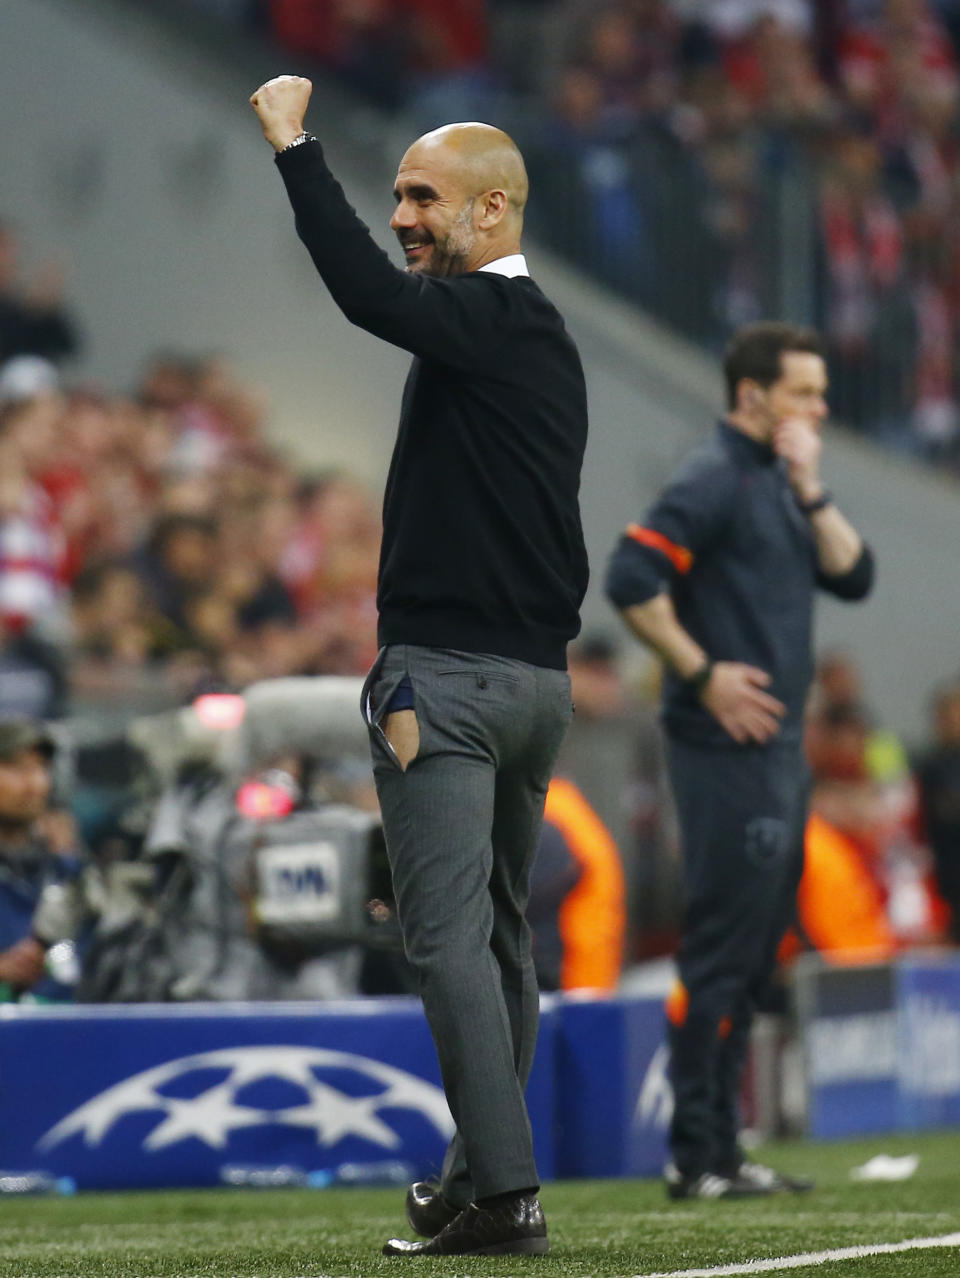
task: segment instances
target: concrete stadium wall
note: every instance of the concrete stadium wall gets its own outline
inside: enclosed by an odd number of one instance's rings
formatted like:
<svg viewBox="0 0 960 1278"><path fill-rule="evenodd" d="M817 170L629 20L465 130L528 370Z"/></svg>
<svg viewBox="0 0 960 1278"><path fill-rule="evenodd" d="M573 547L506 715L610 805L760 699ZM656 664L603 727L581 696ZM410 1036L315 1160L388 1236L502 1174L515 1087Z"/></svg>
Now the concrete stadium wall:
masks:
<svg viewBox="0 0 960 1278"><path fill-rule="evenodd" d="M81 372L112 387L126 387L150 352L162 346L226 352L269 391L275 436L311 461L348 465L376 482L385 474L398 408L396 388L407 362L404 355L347 326L325 294L306 253L295 236L286 195L247 98L261 80L249 80L240 68L214 67L190 54L188 46L161 42L146 17L140 24L90 0L3 0L0 9L0 214L21 223L25 242L39 256L52 248L67 250L70 266L70 297L88 332ZM375 202L360 195L359 211L373 225L386 225L392 203L388 185Z"/></svg>
<svg viewBox="0 0 960 1278"><path fill-rule="evenodd" d="M124 387L149 352L163 345L225 351L269 391L273 436L312 465L344 464L378 485L386 474L406 357L347 325L324 293L295 234L285 196L246 98L262 77L287 68L268 50L241 58L228 44L219 60L200 56L132 10L104 0L4 0L0 11L0 215L17 219L35 257L64 246L72 259L70 297L87 328L88 343L79 372L114 388ZM960 671L960 488L837 433L831 437L826 470L831 486L878 551L880 578L876 596L862 609L823 602L818 641L854 648L868 672L868 696L882 716L911 738L924 733L924 702L931 684ZM534 275L561 306L584 355L591 398L592 435L583 481L583 511L594 576L585 611L586 628L620 633L599 593L604 561L620 529L639 514L685 449L709 426L720 402L720 380L711 362L531 245L528 254ZM389 127L319 86L310 118L358 210L386 247L393 167L406 139L401 126Z"/></svg>

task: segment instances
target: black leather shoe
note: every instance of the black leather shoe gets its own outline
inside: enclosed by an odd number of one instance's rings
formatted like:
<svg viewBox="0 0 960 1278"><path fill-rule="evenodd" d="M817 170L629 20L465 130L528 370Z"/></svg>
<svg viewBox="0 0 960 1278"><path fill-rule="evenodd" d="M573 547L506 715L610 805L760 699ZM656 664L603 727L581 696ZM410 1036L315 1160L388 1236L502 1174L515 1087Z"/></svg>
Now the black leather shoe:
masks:
<svg viewBox="0 0 960 1278"><path fill-rule="evenodd" d="M532 1195L524 1195L510 1203L482 1209L475 1202L463 1210L432 1239L424 1242L411 1242L391 1238L382 1249L382 1254L403 1256L416 1255L493 1255L510 1254L543 1255L549 1250L545 1220L538 1198Z"/></svg>
<svg viewBox="0 0 960 1278"><path fill-rule="evenodd" d="M438 1182L433 1180L414 1182L408 1189L406 1197L406 1216L413 1231L422 1237L433 1238L460 1213L461 1209L448 1202L442 1193Z"/></svg>

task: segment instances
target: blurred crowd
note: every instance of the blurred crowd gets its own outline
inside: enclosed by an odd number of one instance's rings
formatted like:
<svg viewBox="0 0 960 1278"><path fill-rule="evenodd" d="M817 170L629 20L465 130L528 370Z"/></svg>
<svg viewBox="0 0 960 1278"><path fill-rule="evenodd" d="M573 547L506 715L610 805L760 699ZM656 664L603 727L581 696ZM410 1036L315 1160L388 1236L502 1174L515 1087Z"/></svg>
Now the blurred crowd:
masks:
<svg viewBox="0 0 960 1278"><path fill-rule="evenodd" d="M304 474L267 442L264 398L221 358L166 351L149 358L130 393L111 393L76 382L62 367L83 343L54 270L31 282L19 271L16 227L0 226L0 624L0 998L120 1000L331 997L412 989L398 941L359 701L361 678L376 657L376 582L380 537L379 506L366 486L345 473ZM627 908L619 848L576 784L565 779L551 789L531 915L543 988L616 986L623 958Z"/></svg>
<svg viewBox="0 0 960 1278"><path fill-rule="evenodd" d="M402 955L364 728L357 710L360 676L268 678L235 693L200 693L175 711L139 716L108 740L78 748L73 723L49 725L24 716L0 715L0 1000L114 1002L329 998L415 992L415 981ZM886 961L904 952L960 945L960 677L938 688L931 703L931 739L913 758L864 703L860 672L848 653L834 652L820 661L806 729L813 795L795 920L780 950L782 973L802 954L816 954L828 964ZM677 836L651 693L625 682L618 655L605 640L587 639L572 649L570 667L578 712L551 785L533 873L529 913L541 989L612 991L633 966L666 957L676 950L683 902Z"/></svg>
<svg viewBox="0 0 960 1278"><path fill-rule="evenodd" d="M884 958L902 949L960 940L960 807L960 681L946 682L931 695L928 743L912 757L892 728L877 721L866 700L861 672L849 653L833 652L820 658L808 716L806 744L813 780L806 867L799 899L796 943L841 957L871 951Z"/></svg>
<svg viewBox="0 0 960 1278"><path fill-rule="evenodd" d="M376 498L349 473L304 474L269 442L265 398L219 355L168 350L150 357L126 394L79 385L62 371L84 342L53 265L26 279L19 263L17 228L0 221L0 996L112 998L297 997L406 989L357 704L360 677L375 657L375 590L381 524ZM952 141L958 79L949 20L919 0L816 6L797 1L699 4L410 4L434 35L471 15L485 30L464 68L509 28L519 49L548 23L555 35L556 76L520 57L512 85L551 111L534 129L558 203L568 179L596 180L604 199L581 204L624 280L640 261L635 181L618 193L616 156L641 164L655 143L690 184L689 219L725 242L723 288L699 291L732 324L751 316L758 206L747 178L766 147L761 121L805 141L824 163L819 193L829 332L842 395L855 367L875 378L885 349L879 331L913 332L916 377L903 393L911 430L945 445L953 438L955 190ZM960 670L933 695L928 743L913 753L870 711L860 672L848 653L821 660L807 726L813 785L806 874L783 962L812 949L835 961L960 941ZM653 683L632 685L611 642L588 635L570 650L577 714L548 803L531 916L544 988L615 987L622 965L672 953L682 906L676 829L666 783ZM300 855L304 845L332 847L363 874L337 873ZM322 7L331 24L400 7L343 2ZM416 46L435 89L446 84L448 54ZM352 884L338 928L329 927L329 882ZM492 83L487 61L470 90ZM328 691L337 707L334 729L326 721Z"/></svg>
<svg viewBox="0 0 960 1278"><path fill-rule="evenodd" d="M420 129L458 118L488 118L509 128L521 142L534 182L529 221L541 238L689 335L715 349L736 326L777 313L822 327L830 340L834 411L841 418L900 449L960 467L960 414L956 376L960 311L960 148L958 142L960 3L953 0L489 0L272 0L256 10L283 44L313 58L384 109L405 108Z"/></svg>
<svg viewBox="0 0 960 1278"><path fill-rule="evenodd" d="M375 652L375 589L380 531L379 509L371 493L350 476L337 473L304 475L264 439L264 399L220 357L162 353L149 360L131 394L62 388L56 362L71 352L79 338L62 302L47 297L41 314L30 295L0 281L0 315L23 315L0 333L0 709L51 719L64 713L67 664L74 694L121 695L146 672L166 679L175 698L204 686L241 687L260 678L295 674L354 673L368 667ZM0 227L0 260L13 258L14 231Z"/></svg>
<svg viewBox="0 0 960 1278"><path fill-rule="evenodd" d="M838 650L823 653L818 663L806 718L806 752L811 771L810 817L806 836L806 867L799 895L796 922L780 951L786 965L802 952L817 952L829 963L889 958L909 948L960 944L960 668L931 693L927 740L907 744L871 710L863 673L852 653ZM655 689L625 684L617 654L610 646L598 640L579 643L569 654L578 717L560 766L569 765L583 787L605 813L609 810L599 784L599 775L610 776L612 755L620 754L630 762L618 781L626 826L618 831L626 862L630 895L630 957L640 959L675 952L682 906L677 851L677 831L665 778L660 734L650 709ZM629 725L618 743L617 726Z"/></svg>

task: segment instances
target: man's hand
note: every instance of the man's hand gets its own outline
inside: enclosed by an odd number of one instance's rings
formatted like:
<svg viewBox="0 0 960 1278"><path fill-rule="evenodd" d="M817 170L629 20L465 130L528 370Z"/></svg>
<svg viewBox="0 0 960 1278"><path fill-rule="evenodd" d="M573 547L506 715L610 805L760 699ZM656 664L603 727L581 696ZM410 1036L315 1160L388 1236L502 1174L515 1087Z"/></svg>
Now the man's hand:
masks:
<svg viewBox="0 0 960 1278"><path fill-rule="evenodd" d="M27 990L37 983L44 974L45 949L34 937L28 936L0 954L0 980L19 990Z"/></svg>
<svg viewBox="0 0 960 1278"><path fill-rule="evenodd" d="M823 487L819 474L820 460L822 452L822 440L819 432L811 423L799 418L790 418L778 423L774 429L772 441L774 452L787 461L789 481L797 497L804 502L814 501L822 495Z"/></svg>
<svg viewBox="0 0 960 1278"><path fill-rule="evenodd" d="M771 682L771 676L761 669L746 664L733 662L718 662L713 665L710 677L701 694L702 703L734 740L741 744L749 742L765 743L777 733L786 708L782 703L764 690Z"/></svg>
<svg viewBox="0 0 960 1278"><path fill-rule="evenodd" d="M266 82L251 96L250 101L260 121L264 135L276 151L280 151L304 131L303 121L312 91L312 82L305 78L283 74Z"/></svg>

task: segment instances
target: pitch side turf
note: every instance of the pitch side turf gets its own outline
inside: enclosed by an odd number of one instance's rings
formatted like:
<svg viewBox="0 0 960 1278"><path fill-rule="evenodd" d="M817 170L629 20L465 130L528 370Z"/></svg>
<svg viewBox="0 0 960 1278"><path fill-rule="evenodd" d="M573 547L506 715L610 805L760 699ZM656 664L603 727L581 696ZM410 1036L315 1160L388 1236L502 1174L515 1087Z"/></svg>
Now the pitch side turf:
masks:
<svg viewBox="0 0 960 1278"><path fill-rule="evenodd" d="M921 1137L894 1137L853 1144L785 1144L767 1148L761 1156L784 1170L813 1175L819 1187L809 1196L734 1203L668 1204L659 1183L634 1181L565 1182L546 1186L542 1196L551 1232L552 1253L544 1258L397 1260L379 1256L379 1247L390 1234L410 1236L402 1217L402 1190L226 1190L80 1195L71 1199L0 1199L0 1278L285 1278L423 1276L547 1278L618 1278L738 1265L743 1262L960 1234L960 1131ZM825 1261L782 1270L798 1278L959 1278L960 1246ZM907 1182L855 1184L849 1170L879 1152L920 1154L919 1171Z"/></svg>

